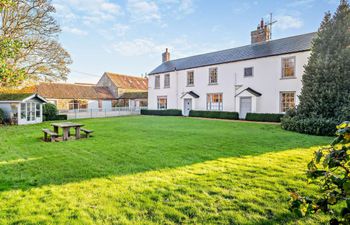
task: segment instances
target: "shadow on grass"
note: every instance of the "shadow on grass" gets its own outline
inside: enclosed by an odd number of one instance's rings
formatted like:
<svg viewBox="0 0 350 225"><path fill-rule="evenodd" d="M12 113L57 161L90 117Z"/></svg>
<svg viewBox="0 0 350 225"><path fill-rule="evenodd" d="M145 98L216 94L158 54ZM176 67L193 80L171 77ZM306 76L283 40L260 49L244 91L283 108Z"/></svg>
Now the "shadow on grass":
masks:
<svg viewBox="0 0 350 225"><path fill-rule="evenodd" d="M75 141L55 143L45 143L40 140L41 128L50 126L49 123L30 126L7 127L0 129L0 191L6 191L14 189L20 189L24 190L51 184L62 184L94 178L100 178L113 175L118 176L166 168L174 168L224 157L237 157L263 154L269 152L277 152L293 148L327 144L331 138L309 136L283 131L276 125L214 121L209 121L171 117L132 117L82 120L78 121L84 123L87 128L95 130L94 137Z"/></svg>

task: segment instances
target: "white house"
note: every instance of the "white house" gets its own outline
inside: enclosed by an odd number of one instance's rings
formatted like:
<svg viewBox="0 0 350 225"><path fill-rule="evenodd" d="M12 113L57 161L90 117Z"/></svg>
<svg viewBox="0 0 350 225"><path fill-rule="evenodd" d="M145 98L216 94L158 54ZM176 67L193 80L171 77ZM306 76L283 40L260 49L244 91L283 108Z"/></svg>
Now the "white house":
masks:
<svg viewBox="0 0 350 225"><path fill-rule="evenodd" d="M239 112L241 118L245 118L246 113L250 112L263 113L282 113L298 104L298 96L301 92L302 84L301 80L304 68L310 54L311 42L316 33L311 33L275 40L269 40L270 35L268 27L262 23L256 31L252 31L252 44L236 48L173 60L170 60L170 54L167 49L163 56L163 63L149 74L148 109L181 109L184 115L188 115L190 110L208 110L231 111Z"/></svg>
<svg viewBox="0 0 350 225"><path fill-rule="evenodd" d="M10 119L13 123L20 125L29 124L41 123L43 120L42 105L48 101L41 96L37 94L0 94L0 109L2 109L6 115L6 117Z"/></svg>

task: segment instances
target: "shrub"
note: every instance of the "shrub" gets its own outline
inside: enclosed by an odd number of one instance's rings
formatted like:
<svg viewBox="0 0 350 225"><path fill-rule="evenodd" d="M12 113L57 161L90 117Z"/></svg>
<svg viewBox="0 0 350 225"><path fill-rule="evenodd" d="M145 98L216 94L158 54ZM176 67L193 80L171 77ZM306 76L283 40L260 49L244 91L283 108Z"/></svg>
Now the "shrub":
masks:
<svg viewBox="0 0 350 225"><path fill-rule="evenodd" d="M210 118L225 119L238 120L239 118L239 114L236 112L217 111L205 111L191 110L189 114L190 117L199 117Z"/></svg>
<svg viewBox="0 0 350 225"><path fill-rule="evenodd" d="M46 121L63 120L67 120L67 115L58 115L58 111L56 105L49 103L43 105L43 120Z"/></svg>
<svg viewBox="0 0 350 225"><path fill-rule="evenodd" d="M330 224L350 224L350 166L349 161L350 157L349 153L350 147L347 143L350 143L350 122L345 121L337 127L337 138L332 142L330 147L322 148L315 152L313 159L307 164L307 176L310 182L319 186L320 192L313 198L301 196L296 191L291 191L290 210L300 216L310 215L321 211L325 213L332 214L333 218L330 220Z"/></svg>
<svg viewBox="0 0 350 225"><path fill-rule="evenodd" d="M250 121L254 121L271 122L281 122L281 118L285 115L283 114L278 114L260 113L247 113L246 117L245 119Z"/></svg>
<svg viewBox="0 0 350 225"><path fill-rule="evenodd" d="M50 120L54 120L57 115L58 111L56 105L49 103L43 105L43 112L44 120L46 121Z"/></svg>
<svg viewBox="0 0 350 225"><path fill-rule="evenodd" d="M167 116L182 116L182 111L180 110L175 109L159 110L155 110L141 109L141 115L150 115Z"/></svg>
<svg viewBox="0 0 350 225"><path fill-rule="evenodd" d="M0 111L0 124L4 122L3 121L5 120L5 113L1 108Z"/></svg>
<svg viewBox="0 0 350 225"><path fill-rule="evenodd" d="M281 119L281 127L286 130L299 132L300 133L311 134L325 136L334 136L336 129L337 122L336 120L320 118L303 118L286 116Z"/></svg>

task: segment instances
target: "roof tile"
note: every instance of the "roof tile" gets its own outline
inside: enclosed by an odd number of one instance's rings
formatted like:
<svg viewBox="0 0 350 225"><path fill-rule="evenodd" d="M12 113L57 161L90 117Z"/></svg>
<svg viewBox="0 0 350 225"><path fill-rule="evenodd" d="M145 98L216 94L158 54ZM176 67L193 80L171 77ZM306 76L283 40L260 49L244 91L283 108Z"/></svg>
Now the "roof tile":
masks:
<svg viewBox="0 0 350 225"><path fill-rule="evenodd" d="M53 83L42 83L36 86L36 92L40 95L46 98L61 99L115 99L113 95L107 87L99 87L92 85L79 85L75 84Z"/></svg>
<svg viewBox="0 0 350 225"><path fill-rule="evenodd" d="M147 78L136 77L134 76L130 76L106 72L105 74L107 75L118 88L130 90L138 90L140 91L145 90L143 91L148 90L148 82Z"/></svg>
<svg viewBox="0 0 350 225"><path fill-rule="evenodd" d="M152 71L149 75L170 72L176 70L182 70L200 67L220 64L239 61L246 60L290 53L310 50L313 37L317 34L315 33L309 33L301 35L295 36L269 41L267 42L253 44L235 48L199 55L168 61L163 63Z"/></svg>

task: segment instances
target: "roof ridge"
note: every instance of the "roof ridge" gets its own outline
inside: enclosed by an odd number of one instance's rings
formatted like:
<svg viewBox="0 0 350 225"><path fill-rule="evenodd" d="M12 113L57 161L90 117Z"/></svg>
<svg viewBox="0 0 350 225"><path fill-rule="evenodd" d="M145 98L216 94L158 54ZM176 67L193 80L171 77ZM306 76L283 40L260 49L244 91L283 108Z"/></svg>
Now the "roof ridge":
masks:
<svg viewBox="0 0 350 225"><path fill-rule="evenodd" d="M75 86L88 87L92 87L97 86L96 84L88 85L79 84L69 83L64 83L48 82L42 82L37 85L35 86L38 86L42 84L46 85L44 84L52 85L50 84L59 85L71 85Z"/></svg>
<svg viewBox="0 0 350 225"><path fill-rule="evenodd" d="M118 76L129 77L139 79L148 79L146 78L135 75L129 75L121 74L110 72L106 72L104 73L108 76Z"/></svg>

